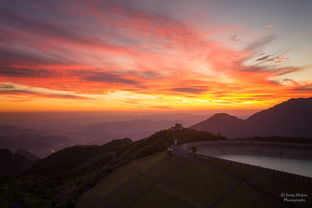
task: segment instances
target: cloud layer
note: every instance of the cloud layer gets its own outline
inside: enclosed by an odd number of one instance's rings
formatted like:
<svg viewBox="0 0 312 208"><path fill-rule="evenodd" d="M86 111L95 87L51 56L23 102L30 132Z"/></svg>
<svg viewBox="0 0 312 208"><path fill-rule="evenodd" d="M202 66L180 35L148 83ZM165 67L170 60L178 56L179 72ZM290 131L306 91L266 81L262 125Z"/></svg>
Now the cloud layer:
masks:
<svg viewBox="0 0 312 208"><path fill-rule="evenodd" d="M79 110L81 105L85 105L84 109L95 104L97 109L108 110L112 108L106 102L118 103L119 110L154 109L178 109L241 108L256 108L293 97L308 96L311 90L311 82L285 81L292 78L292 74L303 70L302 67L289 65L285 53L267 54L264 48L279 37L273 34L265 34L245 43L242 36L238 35L240 31L232 25L222 26L211 31L207 28L181 21L172 16L141 8L131 1L67 1L62 4L49 1L29 1L21 3L13 1L0 7L0 90L1 102L12 103L19 100L40 102L40 98L60 99L62 103L64 99L87 100L75 107ZM244 45L244 47L236 47L227 41ZM44 105L41 109L51 109ZM221 36L228 36L223 41ZM21 87L16 90L15 85ZM36 91L40 87L40 92Z"/></svg>

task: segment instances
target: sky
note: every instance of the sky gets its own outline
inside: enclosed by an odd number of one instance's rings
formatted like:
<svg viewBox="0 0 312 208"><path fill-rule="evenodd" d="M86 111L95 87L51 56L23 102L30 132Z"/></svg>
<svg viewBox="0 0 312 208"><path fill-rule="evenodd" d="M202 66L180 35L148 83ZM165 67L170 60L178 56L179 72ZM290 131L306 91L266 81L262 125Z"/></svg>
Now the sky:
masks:
<svg viewBox="0 0 312 208"><path fill-rule="evenodd" d="M312 0L263 0L174 0L170 1L158 0L70 0L66 1L56 0L12 0L0 2L0 111L5 112L36 111L186 111L263 109L291 98L312 96Z"/></svg>

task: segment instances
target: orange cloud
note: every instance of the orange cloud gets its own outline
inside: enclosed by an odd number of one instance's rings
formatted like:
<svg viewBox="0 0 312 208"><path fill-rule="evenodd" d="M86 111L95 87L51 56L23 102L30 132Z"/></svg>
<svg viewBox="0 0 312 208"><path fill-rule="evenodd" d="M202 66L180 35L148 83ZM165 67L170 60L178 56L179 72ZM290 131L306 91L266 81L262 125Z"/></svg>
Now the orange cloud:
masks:
<svg viewBox="0 0 312 208"><path fill-rule="evenodd" d="M211 34L215 34L215 31L208 32L201 28L186 24L175 19L131 8L110 2L107 7L99 7L96 2L85 6L83 13L80 8L66 8L59 10L66 15L82 18L91 19L90 24L69 27L42 21L29 17L25 17L6 11L0 16L5 18L7 26L13 30L4 30L5 38L0 40L4 47L0 52L0 95L6 102L6 106L26 98L28 102L40 103L40 98L44 98L42 108L49 109L46 99L61 99L58 109L67 109L69 105L64 102L64 98L80 100L69 108L78 109L98 109L107 110L111 109L136 110L144 108L149 109L178 109L240 108L254 108L267 105L295 96L307 96L310 91L310 84L293 81L296 85L281 81L278 77L301 71L301 67L287 66L270 66L271 63L278 64L287 60L286 56L258 53L266 45L278 38L273 35L267 35L247 45L242 49L233 48L219 40L213 39ZM7 86L22 85L25 89L8 89ZM36 88L46 89L46 92L33 91ZM255 58L254 63L246 63ZM24 108L15 104L14 108ZM19 47L10 47L14 43ZM49 90L59 91L51 93ZM267 25L269 29L273 25ZM220 29L220 33L225 31Z"/></svg>

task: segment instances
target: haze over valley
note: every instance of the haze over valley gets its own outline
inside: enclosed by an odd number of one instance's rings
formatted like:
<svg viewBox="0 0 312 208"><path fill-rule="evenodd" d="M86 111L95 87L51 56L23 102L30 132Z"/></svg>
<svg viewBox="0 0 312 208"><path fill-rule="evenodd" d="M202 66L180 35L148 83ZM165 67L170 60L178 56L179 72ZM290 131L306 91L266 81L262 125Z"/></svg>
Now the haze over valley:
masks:
<svg viewBox="0 0 312 208"><path fill-rule="evenodd" d="M0 208L240 208L312 208L312 0L264 0L260 1L240 0L70 0L63 1L46 0L1 0L0 5Z"/></svg>

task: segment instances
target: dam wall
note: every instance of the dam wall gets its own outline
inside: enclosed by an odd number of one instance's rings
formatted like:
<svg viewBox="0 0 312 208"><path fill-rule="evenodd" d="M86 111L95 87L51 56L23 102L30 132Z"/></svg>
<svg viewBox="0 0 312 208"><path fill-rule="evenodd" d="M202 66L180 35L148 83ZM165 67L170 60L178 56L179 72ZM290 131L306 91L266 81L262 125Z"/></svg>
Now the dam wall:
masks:
<svg viewBox="0 0 312 208"><path fill-rule="evenodd" d="M253 155L265 156L278 157L290 158L299 159L312 160L312 144L295 143L283 142L276 142L254 141L249 141L243 140L235 141L228 140L224 141L216 141L200 142L196 142L184 144L184 149L189 149L194 146L197 147L197 154L210 156L214 157L222 155L236 154Z"/></svg>

